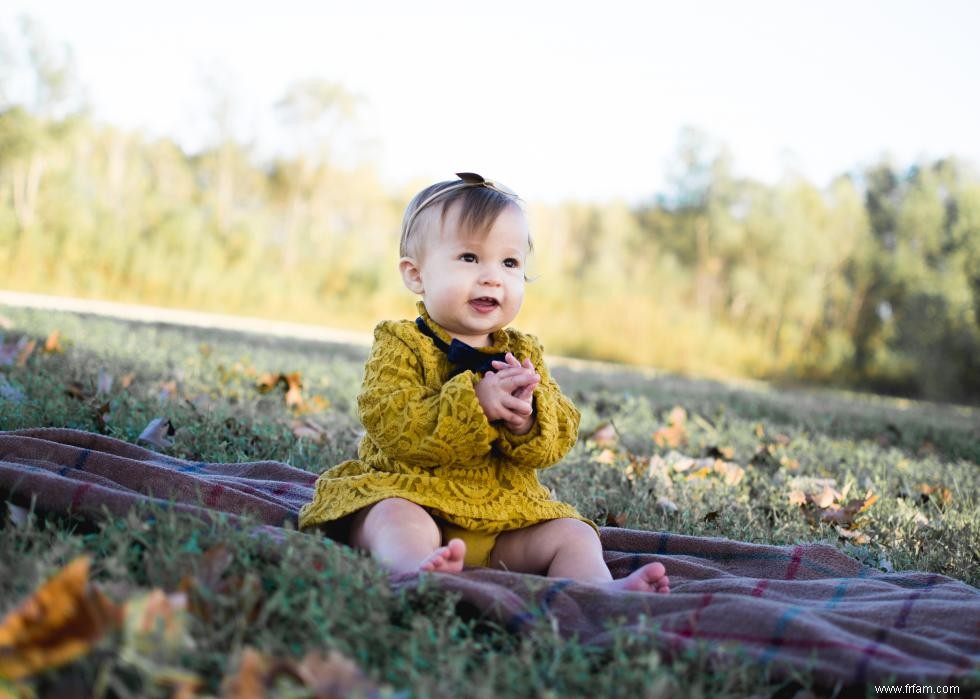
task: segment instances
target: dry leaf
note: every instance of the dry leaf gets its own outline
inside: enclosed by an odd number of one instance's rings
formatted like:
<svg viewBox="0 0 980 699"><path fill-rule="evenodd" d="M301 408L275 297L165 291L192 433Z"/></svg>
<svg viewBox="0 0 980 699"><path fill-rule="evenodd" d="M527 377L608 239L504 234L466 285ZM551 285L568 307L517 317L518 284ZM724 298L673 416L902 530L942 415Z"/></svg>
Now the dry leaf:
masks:
<svg viewBox="0 0 980 699"><path fill-rule="evenodd" d="M119 383L122 389L128 389L135 377L135 375L133 372L129 372L121 377Z"/></svg>
<svg viewBox="0 0 980 699"><path fill-rule="evenodd" d="M330 407L330 401L319 395L314 395L308 400L302 401L294 410L295 414L300 415L323 412Z"/></svg>
<svg viewBox="0 0 980 699"><path fill-rule="evenodd" d="M668 418L669 426L660 428L654 432L652 436L656 445L662 448L665 447L676 448L687 443L686 424L687 414L684 408L678 406L673 409Z"/></svg>
<svg viewBox="0 0 980 699"><path fill-rule="evenodd" d="M840 538L859 545L869 543L870 539L867 535L862 532L857 531L844 528L835 525L835 528Z"/></svg>
<svg viewBox="0 0 980 699"><path fill-rule="evenodd" d="M5 375L0 374L0 396L5 400L15 403L22 403L26 397L24 392L9 382Z"/></svg>
<svg viewBox="0 0 980 699"><path fill-rule="evenodd" d="M801 491L797 490L793 490L788 494L789 504L794 505L805 506L807 502L807 498L805 494Z"/></svg>
<svg viewBox="0 0 980 699"><path fill-rule="evenodd" d="M198 560L198 570L192 575L185 575L178 587L179 591L187 595L189 612L206 623L210 623L213 617L212 611L213 593L221 594L229 591L227 584L222 586L222 578L227 571L233 559L233 555L223 543L219 543L205 552Z"/></svg>
<svg viewBox="0 0 980 699"><path fill-rule="evenodd" d="M317 651L308 652L296 669L303 682L317 699L344 699L355 694L367 697L378 696L380 688L368 679L354 661L335 650L331 650L328 655Z"/></svg>
<svg viewBox="0 0 980 699"><path fill-rule="evenodd" d="M286 403L289 408L299 408L303 403L301 375L297 372L285 375L287 387L286 396Z"/></svg>
<svg viewBox="0 0 980 699"><path fill-rule="evenodd" d="M605 526L622 528L625 527L628 518L626 513L619 513L614 515L610 513L607 513L605 519Z"/></svg>
<svg viewBox="0 0 980 699"><path fill-rule="evenodd" d="M23 678L42 670L57 667L86 654L105 635L120 626L121 610L90 584L88 579L90 560L84 556L75 559L53 576L17 608L8 614L0 625L0 676L14 680Z"/></svg>
<svg viewBox="0 0 980 699"><path fill-rule="evenodd" d="M18 347L19 351L15 362L17 367L22 368L25 366L29 358L34 351L37 344L36 340L27 340L23 338L18 343Z"/></svg>
<svg viewBox="0 0 980 699"><path fill-rule="evenodd" d="M667 497L661 496L656 501L656 505L659 509L668 514L679 512L679 507L671 500Z"/></svg>
<svg viewBox="0 0 980 699"><path fill-rule="evenodd" d="M64 352L60 344L60 330L55 330L50 333L45 342L44 347L44 351L49 353Z"/></svg>
<svg viewBox="0 0 980 699"><path fill-rule="evenodd" d="M87 397L84 384L77 381L70 381L65 388L65 394L78 400L83 400Z"/></svg>
<svg viewBox="0 0 980 699"><path fill-rule="evenodd" d="M612 423L602 423L592 434L588 439L595 443L598 447L614 447L618 441L618 435L614 426Z"/></svg>
<svg viewBox="0 0 980 699"><path fill-rule="evenodd" d="M592 458L594 462L607 465L615 462L616 458L616 454L612 450L607 448L602 450L600 453Z"/></svg>
<svg viewBox="0 0 980 699"><path fill-rule="evenodd" d="M925 503L933 499L946 506L952 502L953 496L951 489L939 485L933 486L923 483L919 485L921 502Z"/></svg>
<svg viewBox="0 0 980 699"><path fill-rule="evenodd" d="M156 684L171 688L171 696L193 696L202 683L199 677L177 666L181 655L194 648L194 643L188 632L189 618L186 610L187 600L183 593L168 594L158 588L128 600L125 606L123 628L123 642L118 656L123 662L136 668Z"/></svg>
<svg viewBox="0 0 980 699"><path fill-rule="evenodd" d="M826 484L820 492L811 496L812 501L818 508L825 509L831 507L833 504L841 495L838 491Z"/></svg>
<svg viewBox="0 0 980 699"><path fill-rule="evenodd" d="M151 421L139 436L138 440L143 441L163 449L168 448L173 445L173 440L176 430L169 419L161 417Z"/></svg>
<svg viewBox="0 0 980 699"><path fill-rule="evenodd" d="M30 513L28 509L18 506L11 502L6 502L8 519L12 525L18 528L24 528L28 525Z"/></svg>
<svg viewBox="0 0 980 699"><path fill-rule="evenodd" d="M729 447L709 446L705 452L705 456L720 459L731 461L734 458L735 452L734 448Z"/></svg>
<svg viewBox="0 0 980 699"><path fill-rule="evenodd" d="M322 443L329 440L328 432L326 427L310 419L306 419L301 421L296 421L292 423L292 431L295 437L302 439L306 438L318 443Z"/></svg>
<svg viewBox="0 0 980 699"><path fill-rule="evenodd" d="M245 647L234 675L226 676L222 686L224 696L230 699L264 699L266 695L265 689L266 675L269 663L262 654L250 647Z"/></svg>
<svg viewBox="0 0 980 699"><path fill-rule="evenodd" d="M96 408L96 419L98 428L101 433L106 433L111 417L110 411L111 407L111 402L107 401Z"/></svg>
<svg viewBox="0 0 980 699"><path fill-rule="evenodd" d="M158 400L161 402L166 402L178 394L178 388L176 380L169 380L161 384L159 393L158 394Z"/></svg>
<svg viewBox="0 0 980 699"><path fill-rule="evenodd" d="M163 656L174 657L181 651L193 647L193 642L187 631L188 621L186 612L187 598L185 594L180 592L169 595L160 589L155 589L129 600L125 605L124 626L125 649L145 657Z"/></svg>
<svg viewBox="0 0 980 699"><path fill-rule="evenodd" d="M96 395L107 395L111 392L114 380L114 377L104 368L100 368L98 372L96 383Z"/></svg>

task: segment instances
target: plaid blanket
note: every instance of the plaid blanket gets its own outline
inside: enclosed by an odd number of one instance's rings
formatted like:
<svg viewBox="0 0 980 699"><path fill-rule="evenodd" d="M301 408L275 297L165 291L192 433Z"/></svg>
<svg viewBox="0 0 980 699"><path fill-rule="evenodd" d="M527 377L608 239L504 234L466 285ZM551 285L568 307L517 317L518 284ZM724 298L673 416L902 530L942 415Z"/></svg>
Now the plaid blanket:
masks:
<svg viewBox="0 0 980 699"><path fill-rule="evenodd" d="M807 674L824 685L899 682L977 685L980 674L980 590L943 575L921 572L880 573L826 545L768 546L721 539L603 527L601 534L607 562L616 578L657 559L667 567L673 591L668 595L613 592L571 581L474 567L458 575L436 574L430 578L447 591L459 594L459 611L487 618L518 634L542 624L556 626L562 635L598 644L610 643L614 628L627 629L669 658L698 647L721 669L727 660L753 659L777 676ZM103 517L105 512L120 515L135 505L158 501L195 517L221 511L233 518L248 512L262 523L261 529L275 537L307 535L280 529L287 522L295 524L299 508L311 497L315 475L278 462L223 464L178 460L105 436L73 430L52 428L0 432L0 497L45 512L72 512L75 516ZM418 575L392 581L410 587L419 583Z"/></svg>

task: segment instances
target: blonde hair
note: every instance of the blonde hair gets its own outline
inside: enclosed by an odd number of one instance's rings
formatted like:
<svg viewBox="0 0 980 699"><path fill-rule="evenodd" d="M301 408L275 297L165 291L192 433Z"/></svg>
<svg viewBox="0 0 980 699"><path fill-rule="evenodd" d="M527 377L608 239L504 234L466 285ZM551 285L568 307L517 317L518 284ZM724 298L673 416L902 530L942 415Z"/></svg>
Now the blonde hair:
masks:
<svg viewBox="0 0 980 699"><path fill-rule="evenodd" d="M489 232L500 213L509 206L513 205L524 211L523 201L515 194L503 191L492 184L476 184L460 180L439 182L427 187L414 196L406 208L402 222L399 255L403 257L417 257L425 240L432 231L441 229L453 204L460 202L458 217L459 230L464 236L475 235L485 236ZM529 235L529 250L534 249ZM438 215L438 226L434 225Z"/></svg>

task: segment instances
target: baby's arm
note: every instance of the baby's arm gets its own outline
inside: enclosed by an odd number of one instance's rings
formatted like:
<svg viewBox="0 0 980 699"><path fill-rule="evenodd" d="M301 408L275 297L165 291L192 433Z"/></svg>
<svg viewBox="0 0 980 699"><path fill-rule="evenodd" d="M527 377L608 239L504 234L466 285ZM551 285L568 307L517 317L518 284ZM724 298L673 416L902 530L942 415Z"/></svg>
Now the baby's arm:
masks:
<svg viewBox="0 0 980 699"><path fill-rule="evenodd" d="M500 437L494 444L496 450L510 459L530 468L543 468L557 463L576 443L580 414L573 404L562 392L545 365L541 345L535 341L531 349L531 356L521 364L532 367L540 377L540 382L533 389L533 422L527 434L518 434L506 429L500 430Z"/></svg>
<svg viewBox="0 0 980 699"><path fill-rule="evenodd" d="M424 384L420 360L408 345L383 325L375 330L375 342L366 366L364 383L357 400L360 418L369 436L388 457L401 461L428 467L444 465L481 466L499 432L489 422L476 397L472 372L464 372L446 381L438 391Z"/></svg>

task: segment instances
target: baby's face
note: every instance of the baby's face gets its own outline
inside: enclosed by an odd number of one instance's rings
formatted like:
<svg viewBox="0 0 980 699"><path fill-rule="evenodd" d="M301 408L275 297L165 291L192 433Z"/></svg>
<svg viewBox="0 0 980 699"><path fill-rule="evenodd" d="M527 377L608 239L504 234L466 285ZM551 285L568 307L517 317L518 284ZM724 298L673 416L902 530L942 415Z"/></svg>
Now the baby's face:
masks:
<svg viewBox="0 0 980 699"><path fill-rule="evenodd" d="M429 316L452 336L475 347L489 346L491 333L509 324L520 310L524 295L526 259L529 251L529 227L524 213L516 206L508 206L499 215L485 238L476 235L467 237L460 235L456 225L456 211L450 210L442 234L434 233L426 243L419 266L421 292Z"/></svg>

